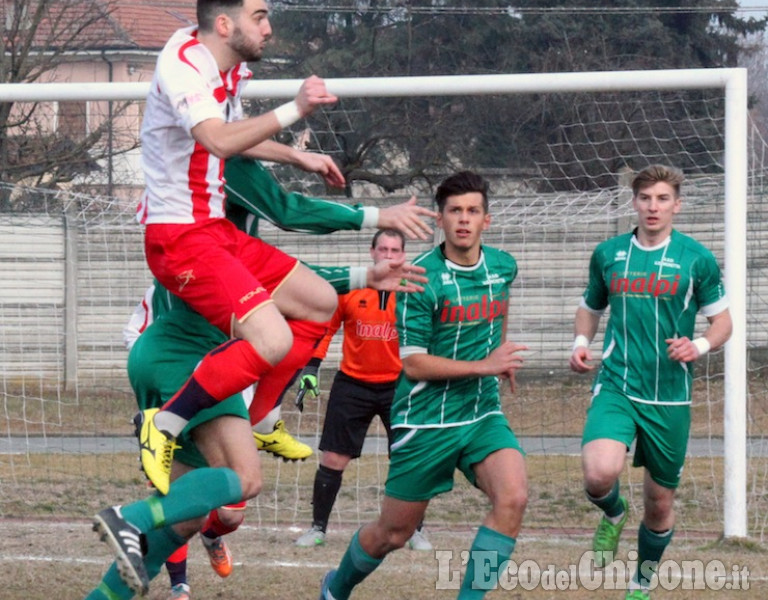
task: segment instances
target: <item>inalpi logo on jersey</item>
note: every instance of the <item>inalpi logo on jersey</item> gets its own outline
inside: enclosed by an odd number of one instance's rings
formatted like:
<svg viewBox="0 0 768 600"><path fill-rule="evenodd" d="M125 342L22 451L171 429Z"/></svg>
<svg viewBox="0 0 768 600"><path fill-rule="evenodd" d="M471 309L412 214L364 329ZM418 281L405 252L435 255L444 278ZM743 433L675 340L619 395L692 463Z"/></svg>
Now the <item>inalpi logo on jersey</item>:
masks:
<svg viewBox="0 0 768 600"><path fill-rule="evenodd" d="M368 323L358 320L356 323L356 335L362 339L370 339L381 340L387 342L394 340L398 338L398 333L396 327L389 322L379 323Z"/></svg>
<svg viewBox="0 0 768 600"><path fill-rule="evenodd" d="M657 297L664 295L669 295L673 296L677 294L680 279L680 275L676 275L672 278L657 278L657 273L651 273L650 275L636 278L620 277L617 273L613 273L611 277L610 288L610 293L616 294L625 293L648 294Z"/></svg>
<svg viewBox="0 0 768 600"><path fill-rule="evenodd" d="M445 300L440 316L440 322L461 322L481 320L493 320L504 315L506 308L506 302L497 300L489 300L488 295L483 295L479 302L471 303L464 305L452 305L450 300Z"/></svg>

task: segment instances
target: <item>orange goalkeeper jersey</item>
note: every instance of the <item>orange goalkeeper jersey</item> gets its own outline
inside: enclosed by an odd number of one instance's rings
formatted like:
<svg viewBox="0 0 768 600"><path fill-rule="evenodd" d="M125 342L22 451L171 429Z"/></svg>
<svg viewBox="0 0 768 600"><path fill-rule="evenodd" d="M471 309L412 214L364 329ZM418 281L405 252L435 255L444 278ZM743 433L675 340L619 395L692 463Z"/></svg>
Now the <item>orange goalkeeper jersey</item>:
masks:
<svg viewBox="0 0 768 600"><path fill-rule="evenodd" d="M401 370L401 362L399 357L398 334L395 325L395 293L388 293L385 311L380 308L381 297L378 291L366 288L355 290L340 296L337 309L330 323L329 330L314 352L314 358L323 359L326 355L328 347L335 333L343 325L342 359L340 370L352 378L371 383L390 382L396 380Z"/></svg>

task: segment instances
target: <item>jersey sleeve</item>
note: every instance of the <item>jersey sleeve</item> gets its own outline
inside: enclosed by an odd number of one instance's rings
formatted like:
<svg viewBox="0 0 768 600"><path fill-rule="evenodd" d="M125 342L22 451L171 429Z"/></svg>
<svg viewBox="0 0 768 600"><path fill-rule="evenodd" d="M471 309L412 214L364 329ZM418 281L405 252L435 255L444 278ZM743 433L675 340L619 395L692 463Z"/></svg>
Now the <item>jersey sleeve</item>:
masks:
<svg viewBox="0 0 768 600"><path fill-rule="evenodd" d="M146 290L142 299L135 308L128 322L124 327L122 332L125 345L128 350L132 348L138 338L153 321L153 297L155 289L153 284Z"/></svg>
<svg viewBox="0 0 768 600"><path fill-rule="evenodd" d="M178 54L166 53L158 63L156 77L161 92L167 96L171 108L179 125L189 133L195 126L204 121L213 118L224 120L221 107L214 95L214 86L206 79L207 67L207 59L201 53L205 50L201 44L195 44L182 50Z"/></svg>
<svg viewBox="0 0 768 600"><path fill-rule="evenodd" d="M404 359L411 355L428 353L433 331L433 316L437 309L437 304L432 286L426 285L423 293L403 294L398 295L396 307L396 324L398 331L400 347L400 358Z"/></svg>
<svg viewBox="0 0 768 600"><path fill-rule="evenodd" d="M608 301L608 291L603 274L603 263L602 259L603 253L599 245L593 253L590 260L589 269L589 277L587 286L583 294L582 301L582 306L593 311L602 311L607 307Z"/></svg>
<svg viewBox="0 0 768 600"><path fill-rule="evenodd" d="M714 256L708 250L699 261L697 261L694 287L698 304L703 315L708 317L713 316L718 314L727 308L728 304L719 266Z"/></svg>
<svg viewBox="0 0 768 600"><path fill-rule="evenodd" d="M243 157L235 157L227 160L225 170L225 188L227 195L228 209L236 207L260 219L264 219L285 230L314 234L325 234L340 230L360 230L363 224L365 210L360 204L348 205L343 203L308 197L295 192L288 192L276 181L272 175L259 161ZM237 226L255 235L236 221Z"/></svg>
<svg viewBox="0 0 768 600"><path fill-rule="evenodd" d="M335 312L330 322L326 333L321 340L313 353L312 358L323 360L326 356L330 344L334 336L341 326L343 317L344 307L344 302L345 298L343 296L339 298L339 303Z"/></svg>

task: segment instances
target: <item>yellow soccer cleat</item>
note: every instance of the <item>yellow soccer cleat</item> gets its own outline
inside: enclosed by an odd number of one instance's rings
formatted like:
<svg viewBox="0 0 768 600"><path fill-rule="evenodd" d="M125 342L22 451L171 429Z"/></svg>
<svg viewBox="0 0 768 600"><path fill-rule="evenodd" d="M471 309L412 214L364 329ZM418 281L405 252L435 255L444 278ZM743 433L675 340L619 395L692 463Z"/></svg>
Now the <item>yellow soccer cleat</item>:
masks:
<svg viewBox="0 0 768 600"><path fill-rule="evenodd" d="M283 419L276 422L272 433L266 434L261 434L253 431L253 435L258 449L268 452L276 456L282 457L286 461L290 460L293 461L304 460L313 454L312 449L307 445L297 440L287 432Z"/></svg>
<svg viewBox="0 0 768 600"><path fill-rule="evenodd" d="M154 424L154 416L160 409L148 409L141 412L133 419L137 426L140 450L140 457L142 468L147 477L160 494L168 494L170 483L170 474L174 451L180 447L175 442L175 438L160 430Z"/></svg>

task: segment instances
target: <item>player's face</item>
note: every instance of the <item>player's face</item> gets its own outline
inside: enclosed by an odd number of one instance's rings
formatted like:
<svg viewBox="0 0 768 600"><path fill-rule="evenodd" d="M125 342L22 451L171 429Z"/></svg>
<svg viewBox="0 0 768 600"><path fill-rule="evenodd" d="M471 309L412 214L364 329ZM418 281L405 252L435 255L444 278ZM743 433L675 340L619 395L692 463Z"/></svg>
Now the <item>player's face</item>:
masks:
<svg viewBox="0 0 768 600"><path fill-rule="evenodd" d="M239 56L241 61L252 62L260 60L265 46L272 35L271 25L268 18L268 9L264 0L244 0L242 8L235 21L233 30L228 42L231 49Z"/></svg>
<svg viewBox="0 0 768 600"><path fill-rule="evenodd" d="M482 232L486 230L490 223L490 216L483 207L483 195L478 192L470 192L465 194L448 197L442 210L438 215L437 224L444 232L447 251L453 249L463 254L480 248Z"/></svg>
<svg viewBox="0 0 768 600"><path fill-rule="evenodd" d="M681 200L671 185L665 182L659 182L639 190L637 194L633 199L633 204L638 216L638 228L640 234L660 240L671 232L674 215L680 211L681 205Z"/></svg>
<svg viewBox="0 0 768 600"><path fill-rule="evenodd" d="M390 236L382 233L377 240L376 246L370 249L370 253L375 265L383 260L396 260L401 258L404 253L402 242L398 236Z"/></svg>

